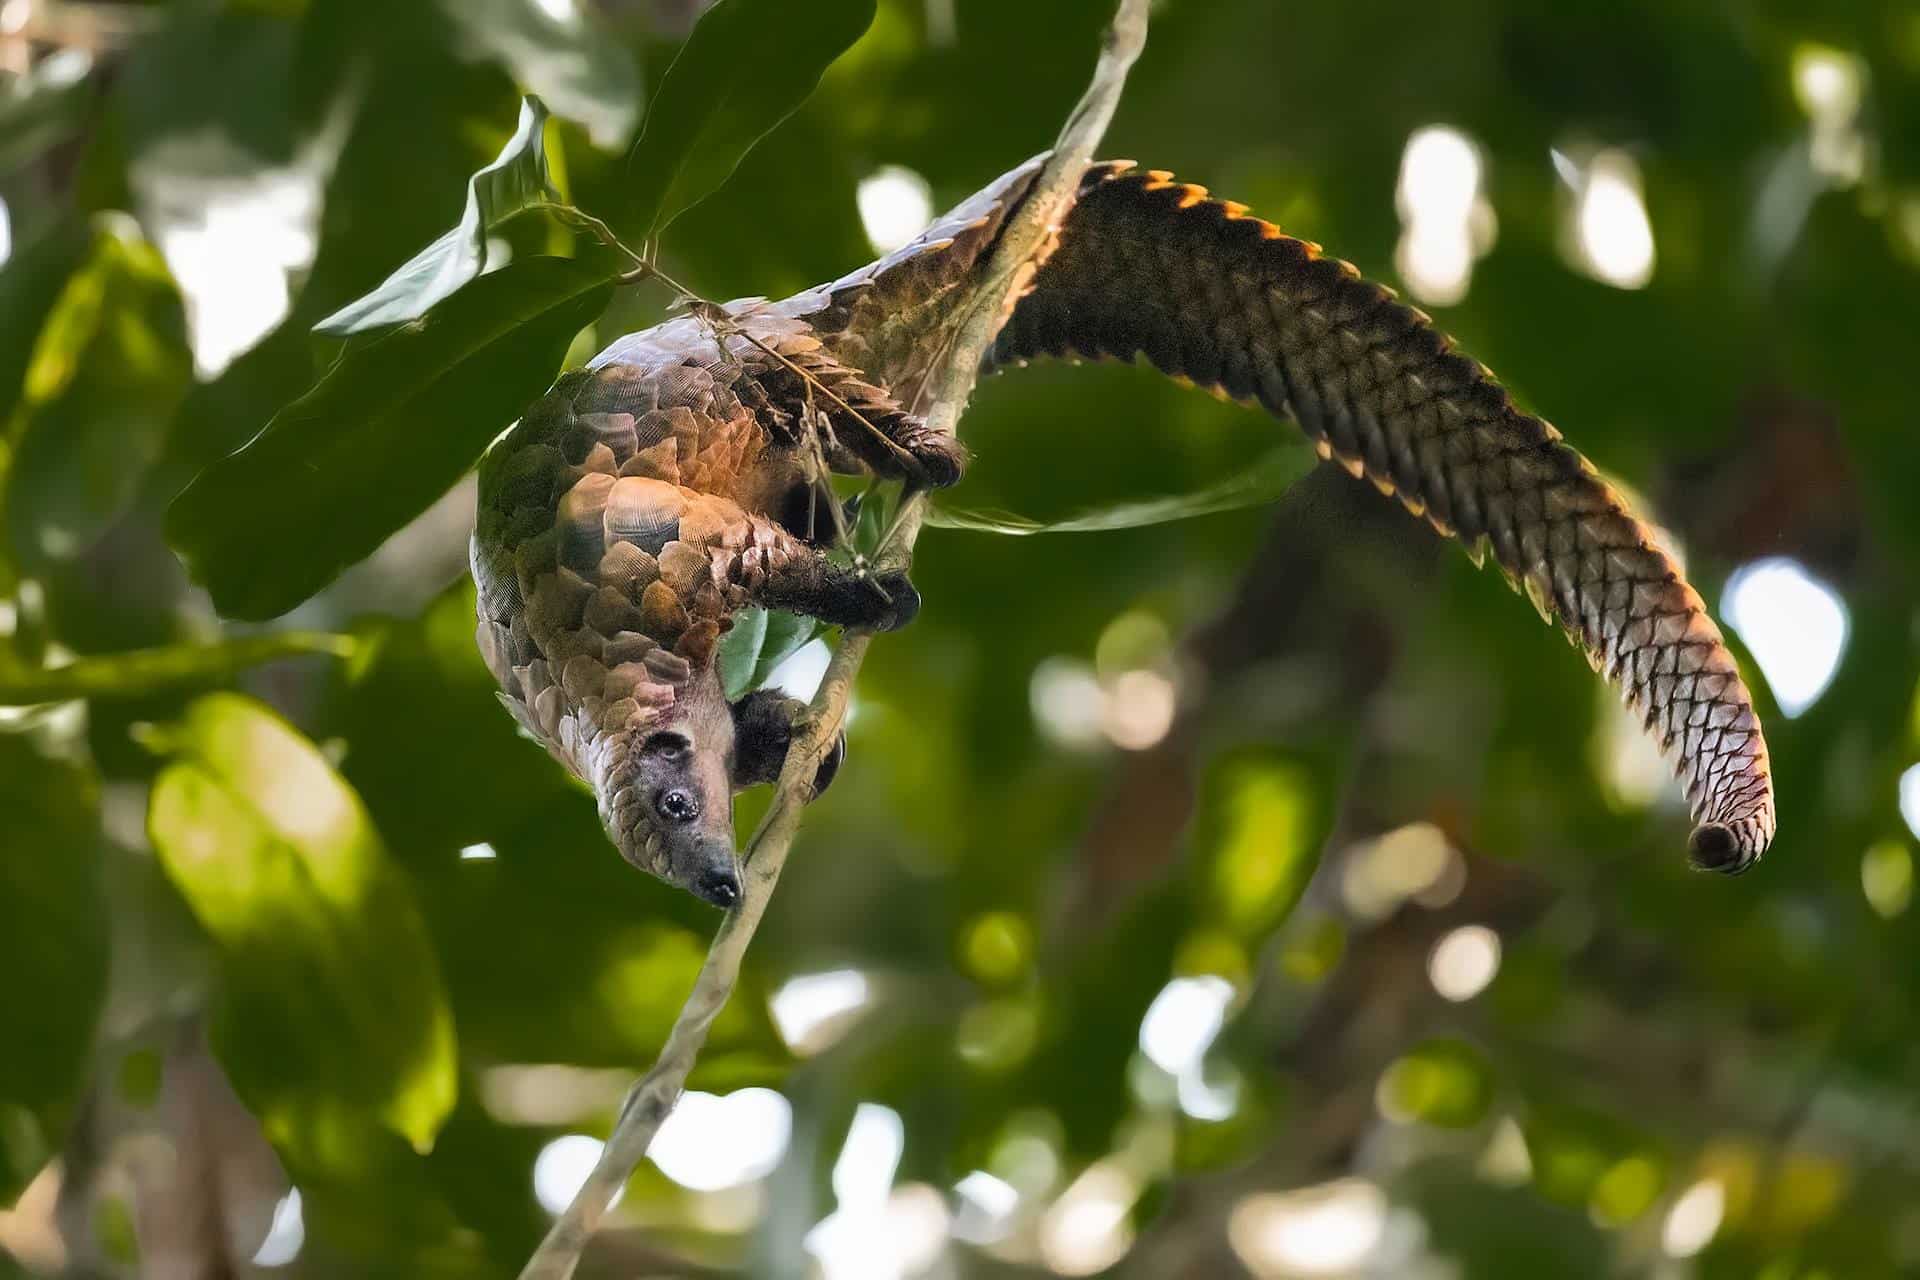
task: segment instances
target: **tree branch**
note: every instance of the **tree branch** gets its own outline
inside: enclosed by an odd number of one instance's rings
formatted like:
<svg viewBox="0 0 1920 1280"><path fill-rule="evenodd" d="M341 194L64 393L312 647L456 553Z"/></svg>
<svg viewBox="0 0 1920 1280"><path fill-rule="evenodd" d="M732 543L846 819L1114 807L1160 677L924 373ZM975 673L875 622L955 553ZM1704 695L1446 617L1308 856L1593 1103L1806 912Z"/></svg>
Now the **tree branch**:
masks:
<svg viewBox="0 0 1920 1280"><path fill-rule="evenodd" d="M721 922L702 969L655 1065L631 1090L593 1172L521 1273L521 1280L567 1280L612 1201L631 1176L681 1092L713 1022L734 990L743 959L790 852L817 768L841 728L850 694L872 636L850 633L835 654L803 725L798 728L778 781L774 803L746 851L743 902ZM1028 283L1077 194L1079 181L1114 114L1127 74L1146 42L1148 0L1120 0L1089 88L1076 107L1028 197L1002 232L936 378L929 424L951 434L970 395L989 345ZM925 494L915 494L904 506L892 540L879 556L882 563L908 563L925 517Z"/></svg>

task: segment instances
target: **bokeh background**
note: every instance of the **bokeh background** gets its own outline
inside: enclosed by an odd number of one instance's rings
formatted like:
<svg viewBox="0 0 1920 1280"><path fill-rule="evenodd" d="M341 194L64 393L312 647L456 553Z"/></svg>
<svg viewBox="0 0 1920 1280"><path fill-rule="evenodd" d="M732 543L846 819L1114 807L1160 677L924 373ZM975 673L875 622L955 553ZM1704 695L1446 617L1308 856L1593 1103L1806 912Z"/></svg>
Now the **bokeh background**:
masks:
<svg viewBox="0 0 1920 1280"><path fill-rule="evenodd" d="M813 810L744 975L681 1104L586 1262L600 1276L1677 1277L1807 1280L1920 1274L1920 945L1911 905L1920 788L1916 650L1920 459L1912 418L1920 315L1920 8L1893 0L1575 3L1167 0L1107 148L1206 184L1407 291L1647 507L1729 628L1762 704L1779 782L1780 838L1762 867L1736 882L1688 873L1677 789L1583 662L1498 580L1337 470L1312 469L1276 504L1120 532L1023 537L934 529L920 544L921 619L876 645L855 699L849 765ZM555 176L586 209L617 198L646 97L701 8L698 0L236 0L155 5L5 0L0 17L0 688L81 659L155 648L162 674L109 664L96 695L0 711L0 1276L511 1276L591 1162L627 1081L660 1047L718 917L616 858L585 795L499 710L471 639L470 479L294 614L266 628L222 624L160 536L167 500L309 386L330 355L307 331L455 222L468 176L507 140L523 89L552 106ZM1083 84L1108 0L884 0L872 28L720 193L671 229L662 261L706 296L778 295L842 273L1047 143ZM1300 447L1285 428L1129 367L1047 367L983 384L963 430L977 460L958 501L1046 520L1209 487ZM223 835L155 856L196 786L232 808ZM658 291L629 289L573 348L573 359L663 313ZM233 642L293 628L338 651L245 665ZM816 644L777 676L806 694L826 662ZM532 223L504 237L498 257L567 240Z"/></svg>

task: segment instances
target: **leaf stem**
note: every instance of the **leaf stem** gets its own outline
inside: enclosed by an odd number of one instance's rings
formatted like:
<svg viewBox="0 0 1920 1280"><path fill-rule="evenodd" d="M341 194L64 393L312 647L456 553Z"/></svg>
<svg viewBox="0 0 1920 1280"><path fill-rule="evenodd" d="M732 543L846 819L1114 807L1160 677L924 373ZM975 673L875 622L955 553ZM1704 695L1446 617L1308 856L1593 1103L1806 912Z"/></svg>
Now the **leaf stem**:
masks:
<svg viewBox="0 0 1920 1280"><path fill-rule="evenodd" d="M724 918L700 973L653 1068L631 1090L593 1172L522 1271L520 1280L567 1280L612 1201L631 1176L681 1092L714 1021L733 991L747 950L787 860L818 765L844 722L848 699L872 638L870 633L849 633L830 663L805 724L798 726L776 787L774 803L746 851L743 902ZM1023 288L1077 194L1079 182L1112 115L1127 74L1145 43L1149 0L1120 0L1092 81L1018 215L1009 221L968 304L968 313L938 372L929 423L952 433L969 396L988 345ZM924 519L925 494L916 494L905 504L892 536L879 552L880 562L908 564Z"/></svg>

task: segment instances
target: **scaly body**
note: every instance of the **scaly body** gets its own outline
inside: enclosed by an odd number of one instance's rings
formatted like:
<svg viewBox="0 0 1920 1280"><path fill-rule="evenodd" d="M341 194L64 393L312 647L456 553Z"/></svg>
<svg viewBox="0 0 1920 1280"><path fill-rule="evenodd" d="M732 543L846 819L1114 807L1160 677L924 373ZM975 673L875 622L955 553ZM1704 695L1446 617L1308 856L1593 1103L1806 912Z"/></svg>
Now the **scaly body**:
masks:
<svg viewBox="0 0 1920 1280"><path fill-rule="evenodd" d="M942 357L982 258L1039 167L1033 160L969 200L912 245L835 283L776 303L730 303L722 317L682 318L620 340L538 402L485 460L472 559L480 593L480 645L517 716L596 789L610 834L628 859L725 905L734 895L730 791L777 771L791 707L760 695L730 709L721 697L712 651L732 612L750 604L784 607L846 625L897 627L918 604L905 579L872 582L827 560L824 467L941 486L959 478L961 453L923 425L928 374ZM1338 260L1164 174L1104 164L1089 170L1079 200L994 347L996 367L1048 356L1149 360L1164 371L1297 422L1318 450L1499 565L1643 714L1680 772L1697 820L1694 858L1719 870L1744 870L1770 842L1775 821L1765 745L1745 686L1702 602L1623 501L1548 424L1520 410L1484 367L1455 351L1425 316Z"/></svg>

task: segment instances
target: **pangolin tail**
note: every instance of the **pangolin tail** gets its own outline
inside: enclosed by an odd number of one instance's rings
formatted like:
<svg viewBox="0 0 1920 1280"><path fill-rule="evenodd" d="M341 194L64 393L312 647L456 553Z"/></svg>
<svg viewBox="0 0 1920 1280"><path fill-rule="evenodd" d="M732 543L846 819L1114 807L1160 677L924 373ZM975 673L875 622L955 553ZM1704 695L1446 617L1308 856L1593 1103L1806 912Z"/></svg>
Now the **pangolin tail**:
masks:
<svg viewBox="0 0 1920 1280"><path fill-rule="evenodd" d="M1142 354L1162 370L1298 422L1321 455L1368 479L1480 558L1485 550L1643 716L1683 782L1697 826L1689 842L1696 865L1731 873L1751 867L1774 836L1775 812L1767 749L1748 690L1701 598L1616 491L1548 423L1519 409L1486 368L1454 348L1424 314L1321 250L1161 172L1114 163L1091 168L1054 251L999 336L992 361L1001 365L1049 355L1128 360Z"/></svg>

